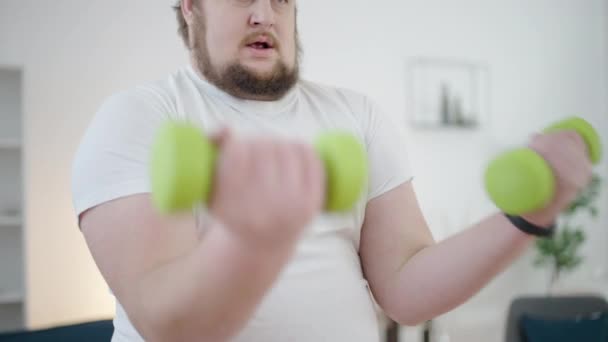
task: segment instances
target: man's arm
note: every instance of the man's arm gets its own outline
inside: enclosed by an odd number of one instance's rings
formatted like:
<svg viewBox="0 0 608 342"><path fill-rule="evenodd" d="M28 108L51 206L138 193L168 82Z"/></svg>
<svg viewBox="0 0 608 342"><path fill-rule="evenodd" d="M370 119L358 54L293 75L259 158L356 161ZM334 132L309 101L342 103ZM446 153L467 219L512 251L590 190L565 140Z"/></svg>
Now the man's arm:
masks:
<svg viewBox="0 0 608 342"><path fill-rule="evenodd" d="M243 326L264 294L274 281L281 268L288 260L291 250L287 244L282 248L256 249L254 244L243 244L221 227L209 227L203 237L198 236L194 221L190 216L169 218L158 216L148 195L137 195L98 206L84 214L81 223L83 233L98 267L119 301L124 307L134 325L147 341L224 341Z"/></svg>
<svg viewBox="0 0 608 342"><path fill-rule="evenodd" d="M206 228L200 237L191 213L181 216L161 216L152 205L150 194L135 195L102 204L81 215L81 228L98 267L137 330L148 341L227 341L244 327L290 257L301 234L322 207L324 190L323 166L311 146L295 143L285 143L269 140L241 141L225 131L216 141L221 149L217 162L212 197L209 210L220 223Z"/></svg>
<svg viewBox="0 0 608 342"><path fill-rule="evenodd" d="M361 250L363 266L375 296L381 306L392 319L404 325L415 325L453 309L464 302L478 291L490 280L514 260L528 245L532 238L519 231L500 215L491 216L472 227L437 244L432 242L426 225L420 223L421 215L417 206L406 206L405 213L401 204L405 202L415 203L415 196L411 183L407 183L371 201L367 210L370 216L364 229ZM395 222L404 222L404 217L417 218L418 226L410 220L402 224L417 233L408 234L407 230L400 229L399 233L389 231ZM398 235L398 239L391 239L391 244L387 247L383 237L387 235ZM383 256L377 254L384 244ZM370 213L381 214L376 217ZM395 259L393 255L402 255Z"/></svg>
<svg viewBox="0 0 608 342"><path fill-rule="evenodd" d="M393 320L405 325L414 325L449 311L469 299L522 253L533 239L513 226L502 214L491 215L468 229L439 243L434 243L419 207L410 181L370 201L366 210L366 216L362 231L360 252L364 271L373 292L380 305ZM538 225L547 226L575 198L577 193L590 180L591 168L582 140L571 133L564 132L536 137L531 146L545 158L552 167L556 176L556 196L546 208L525 216L528 220Z"/></svg>

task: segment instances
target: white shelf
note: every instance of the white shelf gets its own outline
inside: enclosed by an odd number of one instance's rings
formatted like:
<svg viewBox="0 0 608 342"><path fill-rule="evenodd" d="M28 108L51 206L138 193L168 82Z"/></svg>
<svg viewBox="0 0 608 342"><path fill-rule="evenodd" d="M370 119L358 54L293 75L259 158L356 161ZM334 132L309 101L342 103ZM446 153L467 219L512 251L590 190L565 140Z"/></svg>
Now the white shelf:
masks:
<svg viewBox="0 0 608 342"><path fill-rule="evenodd" d="M18 226L22 225L22 221L21 217L15 216L6 216L0 215L0 227L14 226Z"/></svg>
<svg viewBox="0 0 608 342"><path fill-rule="evenodd" d="M8 139L0 139L0 150L16 150L20 149L22 145L20 141L18 140Z"/></svg>
<svg viewBox="0 0 608 342"><path fill-rule="evenodd" d="M23 294L20 292L15 291L11 292L0 292L0 304L18 304L23 302L24 298Z"/></svg>

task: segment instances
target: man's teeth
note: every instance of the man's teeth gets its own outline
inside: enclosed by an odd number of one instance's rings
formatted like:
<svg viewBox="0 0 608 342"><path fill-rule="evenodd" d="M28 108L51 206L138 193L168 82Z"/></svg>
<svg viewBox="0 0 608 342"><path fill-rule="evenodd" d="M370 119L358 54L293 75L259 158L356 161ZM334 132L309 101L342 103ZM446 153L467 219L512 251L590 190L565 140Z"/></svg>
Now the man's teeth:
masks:
<svg viewBox="0 0 608 342"><path fill-rule="evenodd" d="M257 49L266 49L270 47L268 44L264 43L254 43L250 45L250 46Z"/></svg>

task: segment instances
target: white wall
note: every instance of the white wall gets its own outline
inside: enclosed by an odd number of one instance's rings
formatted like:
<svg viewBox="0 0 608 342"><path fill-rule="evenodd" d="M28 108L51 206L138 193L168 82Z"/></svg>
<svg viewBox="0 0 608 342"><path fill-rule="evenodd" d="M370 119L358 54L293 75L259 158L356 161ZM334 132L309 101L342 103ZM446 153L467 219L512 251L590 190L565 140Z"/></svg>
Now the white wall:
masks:
<svg viewBox="0 0 608 342"><path fill-rule="evenodd" d="M21 112L21 99L19 91L21 83L21 75L17 70L9 69L0 69L0 114L0 139L9 140L19 140L21 137L21 132L20 117L16 114Z"/></svg>
<svg viewBox="0 0 608 342"><path fill-rule="evenodd" d="M415 57L444 57L479 62L488 66L491 75L489 127L475 134L450 131L422 132L411 130L408 150L416 173L416 186L423 209L436 237L442 239L494 210L486 198L480 181L485 162L500 150L523 143L529 134L555 120L572 115L579 115L591 121L603 135L604 146L608 146L608 88L605 76L608 62L605 1L474 1L387 1L379 2L334 0L320 9L316 2L301 3L301 22L306 29L307 74L317 79L359 89L381 101L388 113L406 121L408 113L403 95L406 91L404 60ZM453 341L499 341L505 312L511 299L519 294L542 293L545 289L547 273L532 268L531 263L534 254L532 249L467 304L440 318L437 327L448 332ZM572 290L608 288L606 282L608 231L608 183L604 183L601 218L587 226L588 240L584 248L586 262L577 272L566 278L564 287ZM597 167L608 181L607 161Z"/></svg>
<svg viewBox="0 0 608 342"><path fill-rule="evenodd" d="M490 126L471 136L458 132L410 132L408 150L416 175L416 186L424 211L439 240L491 211L480 183L484 163L501 148L523 141L529 133L556 119L575 114L589 119L603 132L608 132L606 18L603 0L570 1L566 0L504 0L418 1L300 0L299 24L304 46L304 76L311 79L360 90L375 98L390 115L406 123L405 62L410 57L448 57L486 63L491 73ZM103 98L113 92L149 80L161 77L186 61L185 53L175 33L174 17L169 8L173 1L109 0L82 3L74 0L37 1L33 0L1 0L0 5L0 64L22 66L25 70L26 179L29 312L28 321L32 327L99 317L112 313L112 302L76 227L69 190L69 176L71 160L83 131ZM529 260L521 260L482 293L478 302L505 304L514 293L542 290L543 281L541 273L530 273ZM603 209L601 221L594 224L586 251L595 257L586 264L581 279L597 268L605 269L608 257L604 251L607 240L608 211ZM601 166L608 180L606 161Z"/></svg>
<svg viewBox="0 0 608 342"><path fill-rule="evenodd" d="M416 57L444 57L478 62L488 66L491 76L489 125L476 134L450 131L422 132L411 130L408 150L416 173L416 187L429 223L438 239L442 239L479 219L494 209L485 196L481 182L481 175L486 162L502 149L525 143L529 133L565 116L578 115L590 120L603 133L604 146L608 146L608 129L607 42L605 1L455 1L388 1L378 2L335 0L321 8L314 2L301 3L301 16L307 52L306 74L314 78L358 89L372 95L384 105L387 112L404 121L408 118L406 103L405 60ZM547 273L532 268L531 263L534 254L532 249L467 304L441 318L437 325L448 331L454 341L500 340L504 314L511 299L518 294L541 293L545 290ZM608 186L604 183L600 219L587 225L588 240L583 251L587 259L582 268L565 279L564 287L572 290L608 288L606 281L608 232ZM598 169L608 181L607 164L605 160Z"/></svg>
<svg viewBox="0 0 608 342"><path fill-rule="evenodd" d="M70 181L71 162L81 135L103 98L117 90L135 85L143 80L159 78L187 60L175 32L176 26L169 6L172 1L103 1L83 2L71 0L45 1L1 0L0 5L0 65L21 66L25 71L25 165L27 240L27 256L28 324L34 328L61 323L106 317L113 312L113 304L106 287L89 254L84 241L76 225L71 202Z"/></svg>

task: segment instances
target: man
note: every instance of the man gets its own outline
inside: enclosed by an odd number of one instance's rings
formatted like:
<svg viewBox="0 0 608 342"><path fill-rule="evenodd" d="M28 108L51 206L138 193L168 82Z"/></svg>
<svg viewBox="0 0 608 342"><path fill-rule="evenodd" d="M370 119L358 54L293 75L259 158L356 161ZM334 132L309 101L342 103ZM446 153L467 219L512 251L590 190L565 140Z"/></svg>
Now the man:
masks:
<svg viewBox="0 0 608 342"><path fill-rule="evenodd" d="M414 325L448 311L466 301L521 254L534 239L500 213L493 214L467 230L439 243L435 243L419 208L412 186L412 176L403 152L403 137L373 103L357 93L300 80L295 0L183 0L177 5L181 34L191 54L191 65L177 71L164 81L147 84L110 97L100 109L84 137L74 163L73 193L80 226L98 267L118 300L113 341L379 341L376 318L371 294L387 315L403 325ZM215 138L220 152L208 215L188 213L162 217L151 204L148 182L148 153L156 130L166 119L190 121ZM324 173L310 144L319 133L332 128L347 129L362 140L368 152L370 173L369 186L359 203L348 214L323 213ZM522 216L528 223L547 228L590 179L591 168L581 137L571 132L535 136L530 143L554 168L558 191L549 207Z"/></svg>

